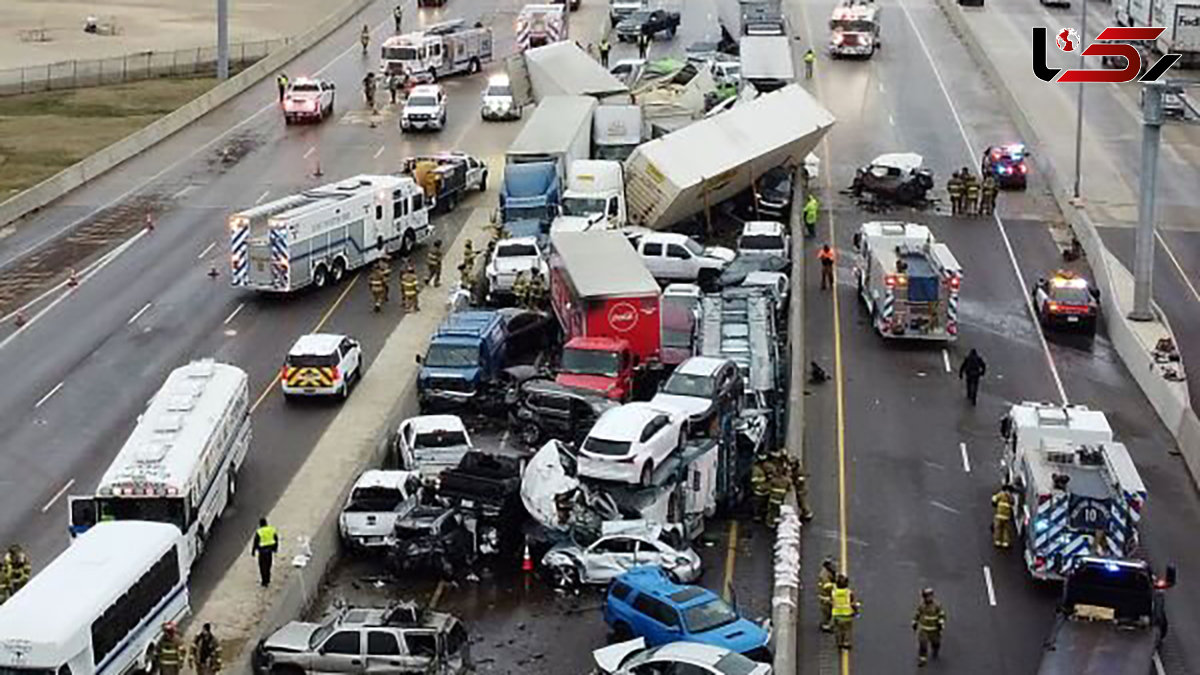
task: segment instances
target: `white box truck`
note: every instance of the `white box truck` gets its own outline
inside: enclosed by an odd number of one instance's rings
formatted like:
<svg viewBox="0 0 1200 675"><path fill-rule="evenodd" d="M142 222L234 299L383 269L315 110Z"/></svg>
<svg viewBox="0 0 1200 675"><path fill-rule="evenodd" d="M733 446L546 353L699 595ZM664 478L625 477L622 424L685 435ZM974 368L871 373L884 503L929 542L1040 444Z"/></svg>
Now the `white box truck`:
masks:
<svg viewBox="0 0 1200 675"><path fill-rule="evenodd" d="M623 227L626 221L626 208L623 167L619 161L581 159L571 164L566 190L562 197L561 214L553 221L551 233L563 231L586 231L596 229L617 229Z"/></svg>
<svg viewBox="0 0 1200 675"><path fill-rule="evenodd" d="M592 123L592 115L598 104L594 98L583 96L548 96L542 100L506 153L506 165L545 162L555 162L560 185L565 184L569 167L574 160L590 158Z"/></svg>
<svg viewBox="0 0 1200 675"><path fill-rule="evenodd" d="M786 163L801 165L835 121L833 115L800 86L791 85L639 146L625 163L629 223L659 230L680 222L749 188L753 180L771 168Z"/></svg>
<svg viewBox="0 0 1200 675"><path fill-rule="evenodd" d="M596 159L623 161L629 157L643 139L643 109L637 105L601 105L595 109L593 117L593 145L592 156Z"/></svg>
<svg viewBox="0 0 1200 675"><path fill-rule="evenodd" d="M749 83L762 93L774 91L796 81L795 71L789 39L785 36L746 36L739 41L742 81Z"/></svg>
<svg viewBox="0 0 1200 675"><path fill-rule="evenodd" d="M1164 27L1166 31L1151 45L1159 54L1172 53L1183 55L1179 65L1195 67L1200 60L1200 3L1176 0L1114 0L1115 22L1121 26Z"/></svg>

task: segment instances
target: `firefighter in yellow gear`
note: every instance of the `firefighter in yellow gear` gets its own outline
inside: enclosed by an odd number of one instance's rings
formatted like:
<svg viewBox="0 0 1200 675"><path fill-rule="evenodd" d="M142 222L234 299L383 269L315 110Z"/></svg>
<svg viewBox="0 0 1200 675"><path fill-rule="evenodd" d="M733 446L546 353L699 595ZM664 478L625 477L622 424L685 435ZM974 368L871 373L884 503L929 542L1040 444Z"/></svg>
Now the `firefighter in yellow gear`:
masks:
<svg viewBox="0 0 1200 675"><path fill-rule="evenodd" d="M966 215L973 215L978 214L980 187L978 177L972 172L964 168L965 202L965 209L964 211Z"/></svg>
<svg viewBox="0 0 1200 675"><path fill-rule="evenodd" d="M939 655L942 634L946 621L946 612L934 598L934 592L932 588L925 588L921 595L921 600L916 609L912 622L913 630L917 632L918 642L918 665L924 667L927 663L931 653L932 659L937 659Z"/></svg>
<svg viewBox="0 0 1200 675"><path fill-rule="evenodd" d="M801 520L808 521L813 518L813 514L808 505L807 499L808 495L807 482L802 466L798 458L787 454L786 451L781 451L780 455L785 463L794 489L796 493L797 509Z"/></svg>
<svg viewBox="0 0 1200 675"><path fill-rule="evenodd" d="M776 470L768 480L768 506L767 523L768 527L774 527L778 524L781 508L792 485L791 478L786 471Z"/></svg>
<svg viewBox="0 0 1200 675"><path fill-rule="evenodd" d="M766 517L769 489L768 485L769 475L766 469L767 457L760 455L756 459L751 468L750 477L753 515L756 522L764 522Z"/></svg>
<svg viewBox="0 0 1200 675"><path fill-rule="evenodd" d="M160 675L180 675L186 650L179 637L175 624L168 621L163 627L163 634L155 649L154 660Z"/></svg>
<svg viewBox="0 0 1200 675"><path fill-rule="evenodd" d="M387 277L378 266L373 268L368 278L368 286L373 302L373 311L380 312L382 305L388 300L388 284Z"/></svg>
<svg viewBox="0 0 1200 675"><path fill-rule="evenodd" d="M413 265L409 263L406 268L400 279L400 284L404 302L405 310L411 312L419 312L419 289L420 283Z"/></svg>
<svg viewBox="0 0 1200 675"><path fill-rule="evenodd" d="M980 205L980 215L993 215L995 208L996 200L998 192L998 187L994 177L990 173L985 176L981 186Z"/></svg>
<svg viewBox="0 0 1200 675"><path fill-rule="evenodd" d="M849 587L848 577L843 574L839 574L831 594L831 615L833 622L837 647L842 650L851 650L853 621L861 609L861 605Z"/></svg>
<svg viewBox="0 0 1200 675"><path fill-rule="evenodd" d="M30 559L20 545L13 543L0 562L0 603L14 595L27 584L32 575L32 565Z"/></svg>
<svg viewBox="0 0 1200 675"><path fill-rule="evenodd" d="M961 174L957 173L953 173L947 182L947 190L951 206L952 216L962 215L963 198L965 187Z"/></svg>
<svg viewBox="0 0 1200 675"><path fill-rule="evenodd" d="M530 309L537 309L544 305L546 290L545 280L538 268L532 269L527 294L527 307Z"/></svg>
<svg viewBox="0 0 1200 675"><path fill-rule="evenodd" d="M994 547L1008 549L1011 545L1012 533L1013 501L1009 486L1005 485L991 497L994 510L992 529Z"/></svg>
<svg viewBox="0 0 1200 675"><path fill-rule="evenodd" d="M512 293L517 305L521 307L527 307L529 290L529 283L524 270L518 272L512 286Z"/></svg>
<svg viewBox="0 0 1200 675"><path fill-rule="evenodd" d="M216 675L223 667L221 649L219 642L212 632L211 623L205 623L199 633L194 637L189 655L191 664L198 675Z"/></svg>
<svg viewBox="0 0 1200 675"><path fill-rule="evenodd" d="M463 254L463 261L466 266L468 271L473 272L475 266L476 252L473 246L472 240L469 239L465 242Z"/></svg>
<svg viewBox="0 0 1200 675"><path fill-rule="evenodd" d="M832 557L826 557L822 563L818 573L817 584L817 594L821 612L820 631L829 632L833 631L832 616L832 596L838 574L836 564Z"/></svg>
<svg viewBox="0 0 1200 675"><path fill-rule="evenodd" d="M440 239L433 242L432 246L427 253L426 260L428 271L428 276L426 282L426 286L433 285L431 286L440 287L443 258L442 242Z"/></svg>
<svg viewBox="0 0 1200 675"><path fill-rule="evenodd" d="M463 290L469 293L471 293L473 289L473 275L470 267L469 267L464 260L457 268L460 275L460 285Z"/></svg>

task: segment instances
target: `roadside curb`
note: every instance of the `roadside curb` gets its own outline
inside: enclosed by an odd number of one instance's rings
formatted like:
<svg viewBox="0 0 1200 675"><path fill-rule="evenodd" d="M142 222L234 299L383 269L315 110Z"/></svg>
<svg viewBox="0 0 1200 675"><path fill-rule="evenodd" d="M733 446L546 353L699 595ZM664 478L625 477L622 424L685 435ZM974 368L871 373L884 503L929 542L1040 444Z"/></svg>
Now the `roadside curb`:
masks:
<svg viewBox="0 0 1200 675"><path fill-rule="evenodd" d="M1097 287L1100 291L1104 322L1115 349L1164 424L1176 440L1194 483L1200 488L1200 420L1192 409L1186 383L1169 382L1162 377L1152 355L1153 345L1144 341L1127 316L1118 291L1132 278L1130 272L1105 246L1095 225L1085 210L1072 204L1063 183L1056 174L1051 160L1047 156L1037 163L1044 172L1059 210L1081 243L1092 267ZM982 68L1013 118L1020 133L1033 144L1041 145L1040 138L1024 110L989 57L967 20L964 11L951 0L935 0L957 35L973 58ZM1156 304L1153 310L1161 329L1157 334L1174 339L1174 335L1164 314Z"/></svg>
<svg viewBox="0 0 1200 675"><path fill-rule="evenodd" d="M0 203L0 227L33 213L159 143L222 105L271 74L326 37L375 0L348 0L343 6L306 32L239 73L188 103L138 131L110 145L11 198Z"/></svg>

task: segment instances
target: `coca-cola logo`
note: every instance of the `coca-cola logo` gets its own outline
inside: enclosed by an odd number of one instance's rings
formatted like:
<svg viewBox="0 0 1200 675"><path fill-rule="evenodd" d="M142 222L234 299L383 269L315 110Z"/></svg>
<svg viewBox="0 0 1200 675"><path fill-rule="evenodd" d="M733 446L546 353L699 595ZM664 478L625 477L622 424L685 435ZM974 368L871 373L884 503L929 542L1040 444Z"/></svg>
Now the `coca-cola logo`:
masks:
<svg viewBox="0 0 1200 675"><path fill-rule="evenodd" d="M636 325L638 321L638 309L628 302L622 302L612 306L609 310L608 315L608 320L610 327L619 332L627 332L633 329Z"/></svg>

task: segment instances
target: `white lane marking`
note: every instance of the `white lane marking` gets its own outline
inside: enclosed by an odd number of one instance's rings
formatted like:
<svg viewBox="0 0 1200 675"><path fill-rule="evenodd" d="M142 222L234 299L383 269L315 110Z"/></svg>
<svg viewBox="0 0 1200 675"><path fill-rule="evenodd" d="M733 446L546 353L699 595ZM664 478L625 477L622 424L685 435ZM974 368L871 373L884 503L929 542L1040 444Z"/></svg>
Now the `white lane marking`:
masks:
<svg viewBox="0 0 1200 675"><path fill-rule="evenodd" d="M238 314L244 308L244 303L238 305L224 321L222 325L228 325Z"/></svg>
<svg viewBox="0 0 1200 675"><path fill-rule="evenodd" d="M382 155L386 148L386 146L382 144L374 154L374 158L377 159Z"/></svg>
<svg viewBox="0 0 1200 675"><path fill-rule="evenodd" d="M111 207L120 203L139 190L152 183L216 144L264 113L279 107L275 95L275 89L271 87L271 102L265 105L256 112L237 123L204 144L194 149L158 172L74 221L64 229L54 232L25 248L13 260L19 259L40 248L52 240L59 237ZM320 76L334 64L353 52L362 48L356 41L316 71L312 76ZM372 27L372 34L393 20L391 16Z"/></svg>
<svg viewBox="0 0 1200 675"><path fill-rule="evenodd" d="M35 403L34 408L38 409L59 391L63 388L65 381L59 383L40 399Z"/></svg>
<svg viewBox="0 0 1200 675"><path fill-rule="evenodd" d="M270 194L270 190L266 190L259 196L255 202L255 206L259 204Z"/></svg>
<svg viewBox="0 0 1200 675"><path fill-rule="evenodd" d="M1160 233L1156 228L1155 235L1164 249L1176 270L1197 302L1200 303L1200 294L1184 270L1176 257Z"/></svg>
<svg viewBox="0 0 1200 675"><path fill-rule="evenodd" d="M954 103L939 69L934 60L922 33L917 26L904 0L898 0L901 9L914 32L938 83L966 147L966 156L969 161L975 161L975 146L968 135L960 115ZM1068 399L1056 365L1031 303L1026 301L1023 303L1032 322L1062 404L1067 405ZM998 212L993 212L993 220L998 229L1006 249L1012 270L1018 280L1020 292L1023 298L1029 286L1023 276L1006 229Z"/></svg>
<svg viewBox="0 0 1200 675"><path fill-rule="evenodd" d="M967 446L965 442L960 442L959 446L962 458L964 471L967 473L971 473L971 468L969 459L969 455L967 450Z"/></svg>
<svg viewBox="0 0 1200 675"><path fill-rule="evenodd" d="M506 429L503 433L500 439L499 448L502 452L505 448L506 450L508 440L510 436L510 431Z"/></svg>
<svg viewBox="0 0 1200 675"><path fill-rule="evenodd" d="M956 514L961 514L961 511L935 500L931 500L929 503L936 508L943 510L950 513Z"/></svg>
<svg viewBox="0 0 1200 675"><path fill-rule="evenodd" d="M1153 664L1157 675L1166 675L1166 671L1159 654L1156 650L1153 656Z"/></svg>
<svg viewBox="0 0 1200 675"><path fill-rule="evenodd" d="M176 192L173 196L173 198L179 198L196 189L199 186L193 185L188 185Z"/></svg>
<svg viewBox="0 0 1200 675"><path fill-rule="evenodd" d="M991 572L989 566L985 565L982 567L989 603L993 607L997 606L995 593L992 580Z"/></svg>
<svg viewBox="0 0 1200 675"><path fill-rule="evenodd" d="M951 364L948 352L946 349L942 349L942 353L945 371L948 373L952 372Z"/></svg>
<svg viewBox="0 0 1200 675"><path fill-rule="evenodd" d="M92 264L84 268L80 273L80 277L85 277L112 261L115 257L128 248L143 236L147 235L147 230L143 229L132 238L100 258ZM20 313L38 304L49 296L67 286L68 280L64 280L8 314L0 318L0 323L5 323ZM27 326L43 314L44 310L33 317L26 325ZM0 344L0 348L7 344L6 340ZM16 335L15 332L10 338Z"/></svg>
<svg viewBox="0 0 1200 675"><path fill-rule="evenodd" d="M890 114L889 113L888 118L889 124L894 127L895 125L894 119L892 115Z"/></svg>
<svg viewBox="0 0 1200 675"><path fill-rule="evenodd" d="M216 243L215 241L209 244L197 257L197 259L202 259L215 247Z"/></svg>
<svg viewBox="0 0 1200 675"><path fill-rule="evenodd" d="M149 310L152 304L151 302L147 302L144 306L127 321L127 325L131 325L137 321L145 312Z"/></svg>
<svg viewBox="0 0 1200 675"><path fill-rule="evenodd" d="M310 157L315 151L316 150L315 146L311 146L306 152L303 156L304 160Z"/></svg>
<svg viewBox="0 0 1200 675"><path fill-rule="evenodd" d="M72 478L42 507L41 512L46 513L75 483L75 479Z"/></svg>

